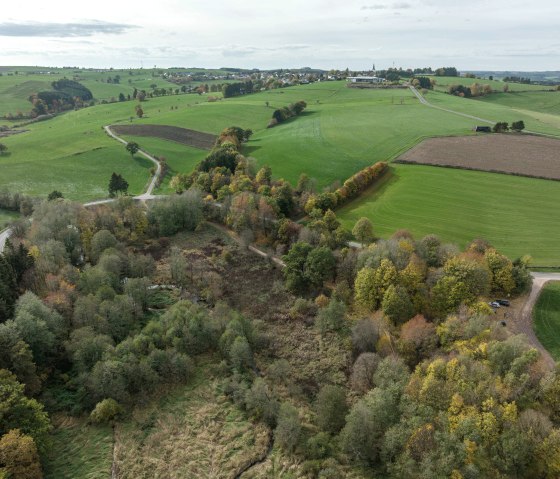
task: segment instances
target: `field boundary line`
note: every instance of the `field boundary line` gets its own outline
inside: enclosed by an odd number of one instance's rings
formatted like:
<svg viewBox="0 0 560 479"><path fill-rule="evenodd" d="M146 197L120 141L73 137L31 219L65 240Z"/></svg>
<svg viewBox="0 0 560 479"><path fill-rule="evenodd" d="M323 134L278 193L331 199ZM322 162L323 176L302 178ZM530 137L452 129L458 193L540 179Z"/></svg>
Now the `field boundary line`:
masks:
<svg viewBox="0 0 560 479"><path fill-rule="evenodd" d="M450 109L438 106L431 103L413 86L409 84L409 88L416 97L417 97L421 104L436 109L446 112L464 117L485 123L493 125L497 122L493 121L472 115L460 112ZM537 132L529 130L525 130L521 133L534 135L547 137L555 139L560 139L560 135L549 134L545 133Z"/></svg>

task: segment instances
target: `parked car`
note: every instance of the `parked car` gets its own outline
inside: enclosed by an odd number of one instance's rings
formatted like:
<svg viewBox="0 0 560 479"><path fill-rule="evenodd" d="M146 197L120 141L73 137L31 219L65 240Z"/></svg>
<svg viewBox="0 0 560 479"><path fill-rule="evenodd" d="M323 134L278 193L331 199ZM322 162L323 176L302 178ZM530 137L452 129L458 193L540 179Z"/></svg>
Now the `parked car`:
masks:
<svg viewBox="0 0 560 479"><path fill-rule="evenodd" d="M493 302L489 302L489 305L493 308L498 309L496 308L500 308L500 304L496 301L491 301Z"/></svg>
<svg viewBox="0 0 560 479"><path fill-rule="evenodd" d="M505 299L496 299L495 302L502 306L510 307L510 303L509 300Z"/></svg>

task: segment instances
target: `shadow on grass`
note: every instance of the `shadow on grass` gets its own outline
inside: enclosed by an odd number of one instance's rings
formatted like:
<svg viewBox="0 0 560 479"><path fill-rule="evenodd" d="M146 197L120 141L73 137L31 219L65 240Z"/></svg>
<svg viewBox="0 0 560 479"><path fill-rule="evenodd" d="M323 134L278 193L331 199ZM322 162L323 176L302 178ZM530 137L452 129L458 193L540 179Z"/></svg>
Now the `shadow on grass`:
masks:
<svg viewBox="0 0 560 479"><path fill-rule="evenodd" d="M133 157L133 161L139 166L143 168L150 169L152 166L155 167L154 163L148 159L142 156L138 155L134 155Z"/></svg>

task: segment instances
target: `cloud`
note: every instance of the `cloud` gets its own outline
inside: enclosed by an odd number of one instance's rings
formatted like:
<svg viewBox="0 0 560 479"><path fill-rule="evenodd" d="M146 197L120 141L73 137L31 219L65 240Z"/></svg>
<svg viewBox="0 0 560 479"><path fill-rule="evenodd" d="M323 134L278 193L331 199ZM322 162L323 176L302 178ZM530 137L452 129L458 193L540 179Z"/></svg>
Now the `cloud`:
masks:
<svg viewBox="0 0 560 479"><path fill-rule="evenodd" d="M404 2L396 2L391 4L381 4L365 5L361 7L361 10L401 10L413 8L411 4Z"/></svg>
<svg viewBox="0 0 560 479"><path fill-rule="evenodd" d="M84 23L55 23L35 22L15 23L5 22L0 24L0 36L17 37L55 37L59 38L70 37L88 37L99 33L106 34L124 34L128 29L138 28L137 26L92 20Z"/></svg>

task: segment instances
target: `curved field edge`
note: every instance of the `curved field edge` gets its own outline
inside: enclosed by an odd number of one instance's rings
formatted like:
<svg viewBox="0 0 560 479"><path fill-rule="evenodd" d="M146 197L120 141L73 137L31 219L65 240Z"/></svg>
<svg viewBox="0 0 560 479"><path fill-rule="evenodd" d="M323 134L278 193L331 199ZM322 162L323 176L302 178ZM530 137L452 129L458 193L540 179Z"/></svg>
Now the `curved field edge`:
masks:
<svg viewBox="0 0 560 479"><path fill-rule="evenodd" d="M555 281L553 282L548 282L543 288L533 310L533 326L536 335L540 342L549 352L556 361L560 360L560 282Z"/></svg>
<svg viewBox="0 0 560 479"><path fill-rule="evenodd" d="M491 173L418 165L393 164L389 172L381 181L357 199L339 209L336 214L346 228L351 229L359 217L368 217L373 223L375 233L381 237L388 237L400 229L408 229L417 239L427 234L436 234L445 241L456 243L463 247L475 238L484 238L512 259L527 254L532 255L534 266L560 266L560 245L557 240L560 235L560 223L554 220L557 216L556 205L560 199L560 187L559 182Z"/></svg>

